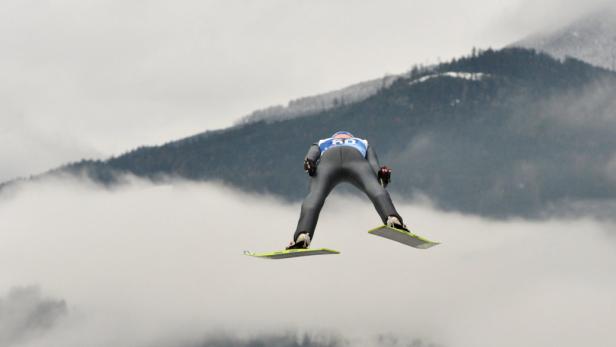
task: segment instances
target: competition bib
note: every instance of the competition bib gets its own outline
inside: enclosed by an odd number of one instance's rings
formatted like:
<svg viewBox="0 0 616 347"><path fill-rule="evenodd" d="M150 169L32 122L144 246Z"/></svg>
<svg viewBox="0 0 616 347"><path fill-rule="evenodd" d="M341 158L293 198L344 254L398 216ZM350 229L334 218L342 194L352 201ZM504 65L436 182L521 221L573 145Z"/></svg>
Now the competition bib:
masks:
<svg viewBox="0 0 616 347"><path fill-rule="evenodd" d="M318 145L322 154L332 147L345 146L354 148L359 151L364 158L366 157L368 143L366 140L358 138L353 138L339 139L329 138L318 141Z"/></svg>

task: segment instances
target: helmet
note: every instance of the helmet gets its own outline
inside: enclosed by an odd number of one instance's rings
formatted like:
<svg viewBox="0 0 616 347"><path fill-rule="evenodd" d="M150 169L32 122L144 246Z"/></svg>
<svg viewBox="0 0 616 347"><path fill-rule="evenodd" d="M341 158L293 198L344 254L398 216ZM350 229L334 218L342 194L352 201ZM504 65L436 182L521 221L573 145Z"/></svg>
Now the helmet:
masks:
<svg viewBox="0 0 616 347"><path fill-rule="evenodd" d="M355 136L351 133L347 131L336 131L331 137L333 138L340 137L344 138L353 137Z"/></svg>

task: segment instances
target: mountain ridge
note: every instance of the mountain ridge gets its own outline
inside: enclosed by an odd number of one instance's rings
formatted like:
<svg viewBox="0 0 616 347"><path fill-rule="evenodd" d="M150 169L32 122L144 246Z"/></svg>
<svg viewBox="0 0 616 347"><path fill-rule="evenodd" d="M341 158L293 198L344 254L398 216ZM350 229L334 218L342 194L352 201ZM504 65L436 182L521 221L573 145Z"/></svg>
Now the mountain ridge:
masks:
<svg viewBox="0 0 616 347"><path fill-rule="evenodd" d="M616 182L605 166L616 152L616 142L611 135L615 125L608 112L615 107L612 96L616 90L616 74L571 58L559 61L546 54L519 48L487 50L421 71L415 70L362 101L338 106L303 117L244 123L226 129L208 132L158 146L142 147L104 161L83 161L66 165L46 174L82 174L104 184L116 184L118 175L129 174L157 181L172 176L199 181L215 180L247 191L273 194L296 202L306 194L307 180L301 165L307 147L316 140L328 136L336 130L345 129L368 139L378 152L382 162L395 168L391 191L408 200L420 196L428 196L439 208L497 218L522 217L537 218L550 213L556 206L581 201L599 202L616 198ZM594 121L574 126L570 125L585 117Z"/></svg>
<svg viewBox="0 0 616 347"><path fill-rule="evenodd" d="M510 45L510 47L518 47L535 49L546 52L558 58L572 57L600 67L616 70L616 6L611 5L591 13L560 28L533 34Z"/></svg>

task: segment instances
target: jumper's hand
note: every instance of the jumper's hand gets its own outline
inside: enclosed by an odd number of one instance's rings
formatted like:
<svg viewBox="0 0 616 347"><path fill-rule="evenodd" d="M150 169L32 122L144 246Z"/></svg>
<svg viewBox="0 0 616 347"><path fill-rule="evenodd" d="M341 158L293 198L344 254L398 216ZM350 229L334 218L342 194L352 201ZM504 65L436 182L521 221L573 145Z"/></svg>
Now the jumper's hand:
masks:
<svg viewBox="0 0 616 347"><path fill-rule="evenodd" d="M391 179L391 174L392 170L386 166L383 166L379 169L378 174L378 179L382 186L385 187L390 183Z"/></svg>
<svg viewBox="0 0 616 347"><path fill-rule="evenodd" d="M304 169L308 174L310 176L315 176L316 174L316 172L317 166L315 161L311 159L305 159L304 165Z"/></svg>

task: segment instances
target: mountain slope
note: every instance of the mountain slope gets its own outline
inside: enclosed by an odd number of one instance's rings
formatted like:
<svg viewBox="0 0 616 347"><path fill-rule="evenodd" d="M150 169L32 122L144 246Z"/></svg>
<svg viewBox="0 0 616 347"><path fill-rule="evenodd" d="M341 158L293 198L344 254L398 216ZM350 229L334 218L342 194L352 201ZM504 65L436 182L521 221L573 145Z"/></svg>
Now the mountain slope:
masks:
<svg viewBox="0 0 616 347"><path fill-rule="evenodd" d="M438 66L429 71L415 71L363 101L339 106L304 117L275 121L256 121L154 147L144 147L105 161L83 161L60 168L50 173L83 173L103 183L113 183L120 172L156 179L170 175L195 180L218 180L249 191L273 193L293 200L301 199L307 193L307 178L302 169L302 161L308 146L316 140L328 136L336 130L345 129L369 140L379 154L382 163L394 167L393 181L390 189L404 198L428 195L439 208L496 217L539 217L562 205L582 204L589 207L616 199L616 120L613 111L616 107L616 74L572 59L558 61L546 55L523 49L507 49L499 51L488 51Z"/></svg>
<svg viewBox="0 0 616 347"><path fill-rule="evenodd" d="M578 20L573 23L552 32L536 34L515 43L511 46L531 48L546 52L560 58L570 56L585 61L594 65L614 70L616 70L616 6L612 6Z"/></svg>
<svg viewBox="0 0 616 347"><path fill-rule="evenodd" d="M313 96L299 98L291 101L285 106L278 105L255 111L249 115L241 119L239 123L242 124L260 121L275 121L308 115L328 110L341 105L354 103L362 101L378 93L379 90L390 87L397 79L408 76L405 74L387 76L354 84L341 89Z"/></svg>

